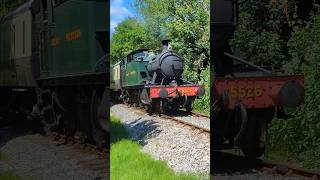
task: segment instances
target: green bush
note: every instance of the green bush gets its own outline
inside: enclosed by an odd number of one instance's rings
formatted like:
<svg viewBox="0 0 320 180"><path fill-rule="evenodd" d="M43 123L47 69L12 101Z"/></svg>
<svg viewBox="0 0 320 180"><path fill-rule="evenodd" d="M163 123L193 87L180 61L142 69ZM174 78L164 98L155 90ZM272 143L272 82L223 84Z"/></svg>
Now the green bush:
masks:
<svg viewBox="0 0 320 180"><path fill-rule="evenodd" d="M286 160L295 160L309 167L320 167L318 160L320 156L320 113L319 109L320 99L320 20L319 1L309 1L289 0L285 1L277 0L263 0L259 1L251 0L245 0L240 7L240 15L239 24L233 38L232 43L236 48L240 49L245 59L259 65L277 66L284 69L289 74L303 74L305 78L305 102L300 108L285 110L294 117L288 120L276 119L270 124L269 130L268 143L269 143L267 153L269 157L274 157Z"/></svg>
<svg viewBox="0 0 320 180"><path fill-rule="evenodd" d="M293 34L288 44L290 54L293 60L290 64L292 74L293 73L302 73L305 77L305 101L303 106L293 111L294 118L287 120L274 120L270 129L270 149L290 149L288 156L295 157L296 160L301 161L307 166L320 168L320 163L313 160L320 159L320 113L319 109L320 99L320 41L320 15L313 17L312 21L305 27L296 29ZM286 143L286 147L279 147L281 143Z"/></svg>
<svg viewBox="0 0 320 180"><path fill-rule="evenodd" d="M201 72L201 77L202 77L204 81L205 89L206 92L204 96L200 99L196 99L194 103L194 111L200 112L205 114L208 115L210 114L210 83L211 85L210 76L210 67L208 67Z"/></svg>

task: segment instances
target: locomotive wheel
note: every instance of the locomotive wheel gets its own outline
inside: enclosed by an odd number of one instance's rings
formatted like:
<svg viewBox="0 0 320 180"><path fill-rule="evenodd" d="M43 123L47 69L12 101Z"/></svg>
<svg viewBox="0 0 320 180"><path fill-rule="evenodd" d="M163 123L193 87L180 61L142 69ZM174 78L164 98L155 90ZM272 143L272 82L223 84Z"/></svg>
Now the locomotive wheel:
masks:
<svg viewBox="0 0 320 180"><path fill-rule="evenodd" d="M92 131L90 120L90 113L88 113L88 111L90 108L91 97L91 93L88 93L85 88L79 88L78 90L77 88L76 100L74 105L76 108L77 109L75 113L77 118L76 119L76 127L77 127L75 135L78 139L79 137L80 142L83 143L87 141L91 134L91 129Z"/></svg>
<svg viewBox="0 0 320 180"><path fill-rule="evenodd" d="M59 96L62 104L65 109L63 111L59 109L61 112L60 118L58 126L58 131L59 131L63 134L64 134L68 137L74 137L75 134L77 129L77 122L75 114L76 110L77 110L74 104L75 100L74 93L73 91L68 89L69 88L62 88L56 93L61 96ZM66 142L67 140L69 138L66 138Z"/></svg>
<svg viewBox="0 0 320 180"><path fill-rule="evenodd" d="M248 114L248 120L247 124L246 129L243 136L241 145L241 149L246 158L250 159L254 159L259 157L263 155L265 151L265 143L261 144L260 137L262 133L267 133L261 131L266 130L262 128L262 124L263 120L259 119L255 114Z"/></svg>
<svg viewBox="0 0 320 180"><path fill-rule="evenodd" d="M136 95L136 101L138 105L140 108L144 108L144 105L142 101L141 100L141 90L139 90Z"/></svg>
<svg viewBox="0 0 320 180"><path fill-rule="evenodd" d="M255 159L260 157L264 154L265 150L265 146L263 147L252 146L249 146L241 148L242 151L246 158L251 159Z"/></svg>
<svg viewBox="0 0 320 180"><path fill-rule="evenodd" d="M160 114L164 112L163 106L163 102L159 99L155 99L157 100L153 100L152 103L152 107L154 111L155 112Z"/></svg>
<svg viewBox="0 0 320 180"><path fill-rule="evenodd" d="M6 118L10 119L14 113L12 112L14 112L12 108L12 106L14 102L14 96L13 96L11 91L7 90L1 90L1 96L0 109L0 113L2 117L3 115L6 120Z"/></svg>
<svg viewBox="0 0 320 180"><path fill-rule="evenodd" d="M101 103L101 97L97 91L98 90L94 90L92 93L91 103L90 107L90 111L92 130L92 138L97 146L101 148L105 145L106 135L106 134L102 129L99 124L99 119L98 115L99 107Z"/></svg>
<svg viewBox="0 0 320 180"><path fill-rule="evenodd" d="M190 113L193 109L193 99L189 98L188 97L185 107L186 111Z"/></svg>

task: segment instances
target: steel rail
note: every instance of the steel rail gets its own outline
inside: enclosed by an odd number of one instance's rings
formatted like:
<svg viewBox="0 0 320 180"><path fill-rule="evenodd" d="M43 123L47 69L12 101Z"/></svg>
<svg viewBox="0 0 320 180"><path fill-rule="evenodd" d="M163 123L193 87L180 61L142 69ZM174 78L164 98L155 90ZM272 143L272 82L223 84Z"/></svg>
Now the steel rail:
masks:
<svg viewBox="0 0 320 180"><path fill-rule="evenodd" d="M288 164L282 163L277 162L264 159L257 159L253 160L253 159L248 161L245 157L236 153L223 151L219 151L227 155L242 158L241 162L246 163L248 162L254 164L254 167L249 169L254 169L258 171L259 172L272 175L276 175L284 177L284 179L288 178L289 179L293 179L298 178L316 180L320 180L320 171L316 171L303 168Z"/></svg>
<svg viewBox="0 0 320 180"><path fill-rule="evenodd" d="M209 128L205 128L200 126L183 120L175 117L164 114L161 114L157 116L160 118L164 118L169 119L173 121L177 122L181 124L187 125L187 126L195 128L207 133L210 133L210 129ZM135 112L141 115L145 114L146 112L146 110L142 108L136 107L130 107L129 105L123 104L130 108L135 110ZM197 113L191 112L191 115L194 117L204 117L209 118L208 116L200 113Z"/></svg>
<svg viewBox="0 0 320 180"><path fill-rule="evenodd" d="M264 172L275 173L279 175L286 176L295 176L307 178L314 180L316 180L320 179L320 172L308 170L303 168L297 167L291 165L283 164L275 162L267 161L268 160L263 160L262 162L262 166L261 170Z"/></svg>

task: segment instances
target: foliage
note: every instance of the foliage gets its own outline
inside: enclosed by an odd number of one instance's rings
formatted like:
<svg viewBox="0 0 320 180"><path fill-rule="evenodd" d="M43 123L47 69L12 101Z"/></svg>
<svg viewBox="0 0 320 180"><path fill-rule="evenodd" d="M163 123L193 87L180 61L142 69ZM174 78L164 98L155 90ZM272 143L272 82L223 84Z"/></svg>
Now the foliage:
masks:
<svg viewBox="0 0 320 180"><path fill-rule="evenodd" d="M190 81L197 81L203 68L207 67L210 59L209 24L209 0L175 0L177 1L165 0L158 1L152 0L136 0L135 4L145 22L149 32L152 32L153 38L158 41L165 38L171 39L173 48L175 50L184 58L185 66L184 76Z"/></svg>
<svg viewBox="0 0 320 180"><path fill-rule="evenodd" d="M241 9L239 25L232 41L233 45L241 50L245 58L259 65L264 65L279 66L285 69L289 74L303 74L305 77L305 101L302 107L294 109L285 109L288 113L294 115L293 118L286 120L276 119L271 123L269 131L269 136L268 156L288 160L292 160L302 162L306 167L320 168L320 163L317 161L320 157L320 130L320 112L318 111L320 99L320 73L319 69L320 61L320 23L319 2L315 1L288 0L284 1L276 0L264 0L260 1L248 0L241 5Z"/></svg>
<svg viewBox="0 0 320 180"><path fill-rule="evenodd" d="M3 180L17 180L22 179L17 176L11 171L7 171L5 172L0 172L0 179Z"/></svg>
<svg viewBox="0 0 320 180"><path fill-rule="evenodd" d="M131 140L124 127L118 118L111 117L111 153L110 162L111 166L110 169L111 175L110 179L123 179L127 180L134 179L159 179L178 180L183 179L187 180L198 179L196 175L181 174L177 174L167 166L166 162L153 160L150 155L145 154L141 152L140 147L138 143Z"/></svg>
<svg viewBox="0 0 320 180"><path fill-rule="evenodd" d="M119 61L132 51L141 48L147 48L152 49L156 47L157 45L152 40L151 36L145 28L144 24L141 22L136 18L127 18L122 22L115 28L115 32L112 37L111 42L110 54L111 64L113 64Z"/></svg>
<svg viewBox="0 0 320 180"><path fill-rule="evenodd" d="M320 15L314 17L308 26L295 30L292 37L289 42L290 53L297 63L290 66L297 72L302 72L305 76L305 90L306 94L305 99L305 103L302 108L299 109L294 112L295 117L283 123L281 131L286 135L282 139L289 142L290 150L298 155L303 154L307 152L308 154L313 153L313 156L320 158L320 130L319 132L320 124L320 112L315 110L319 108L320 96L320 73L319 69L320 65ZM274 132L272 137L274 140L280 136L274 133L279 131L279 124L275 124L271 132ZM320 167L319 163L317 167Z"/></svg>
<svg viewBox="0 0 320 180"><path fill-rule="evenodd" d="M246 59L259 65L276 66L280 67L290 61L290 55L288 52L288 42L292 35L292 31L297 27L304 26L310 17L309 14L314 7L312 5L312 1L304 2L304 4L298 0L288 0L284 1L278 0L263 0L259 1L251 0L245 0L240 7L240 17L239 24L232 43L236 48L240 49Z"/></svg>
<svg viewBox="0 0 320 180"><path fill-rule="evenodd" d="M200 112L205 114L208 115L210 114L210 106L208 102L210 102L210 83L211 85L210 76L210 68L209 66L201 72L201 77L203 78L206 91L206 92L205 96L200 99L196 99L194 103L194 111Z"/></svg>

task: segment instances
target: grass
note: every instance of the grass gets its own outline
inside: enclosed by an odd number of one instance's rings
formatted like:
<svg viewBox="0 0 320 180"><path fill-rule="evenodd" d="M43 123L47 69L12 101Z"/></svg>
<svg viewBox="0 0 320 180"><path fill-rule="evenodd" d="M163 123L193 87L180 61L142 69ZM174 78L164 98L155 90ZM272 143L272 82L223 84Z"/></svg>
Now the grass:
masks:
<svg viewBox="0 0 320 180"><path fill-rule="evenodd" d="M291 135L286 135L285 139L283 135L278 135L283 131L288 131L283 129L288 129L287 125L277 119L274 119L269 128L269 137L265 155L265 159L267 159L283 163L289 163L296 166L305 168L309 169L313 169L320 170L320 160L319 162L320 154L320 149L316 148L299 149L299 142L296 142L291 139L287 137ZM293 130L295 129L290 128Z"/></svg>
<svg viewBox="0 0 320 180"><path fill-rule="evenodd" d="M268 147L267 148L265 159L270 160L271 160L283 163L289 163L299 167L301 167L309 169L319 170L320 168L320 162L318 159L319 155L319 151L315 153L315 150L311 150L303 152L299 154L294 153L285 145L281 146L272 148Z"/></svg>
<svg viewBox="0 0 320 180"><path fill-rule="evenodd" d="M196 175L184 174L178 174L171 170L164 161L159 161L152 159L150 155L141 152L139 144L135 141L131 140L125 129L118 118L111 116L111 139L110 170L110 174L111 180L164 180L162 179L171 180L194 180L200 178Z"/></svg>
<svg viewBox="0 0 320 180"><path fill-rule="evenodd" d="M17 180L21 179L17 176L11 171L8 171L4 172L0 172L0 179L3 180Z"/></svg>
<svg viewBox="0 0 320 180"><path fill-rule="evenodd" d="M13 171L3 171L5 172L0 171L0 180L18 180L21 179L12 172ZM8 160L8 158L4 153L0 152L0 161L4 161Z"/></svg>

